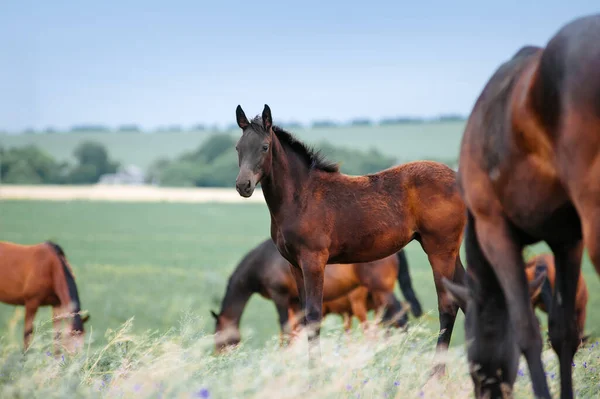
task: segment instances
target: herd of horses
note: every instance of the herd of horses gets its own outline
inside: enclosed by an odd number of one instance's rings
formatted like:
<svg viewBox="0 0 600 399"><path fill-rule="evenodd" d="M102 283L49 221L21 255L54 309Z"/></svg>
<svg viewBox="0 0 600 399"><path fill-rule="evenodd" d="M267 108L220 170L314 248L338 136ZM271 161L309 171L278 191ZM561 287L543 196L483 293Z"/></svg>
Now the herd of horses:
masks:
<svg viewBox="0 0 600 399"><path fill-rule="evenodd" d="M413 240L419 242L431 265L437 297L440 331L435 353L439 355L447 350L459 308L464 312L468 363L476 397L504 397L512 392L521 353L526 357L535 397L551 398L541 358L543 344L534 305L548 312L550 342L560 361L561 398L573 398L571 362L583 338L588 293L580 269L584 247L599 274L600 266L600 14L576 19L561 28L544 47L525 46L498 68L486 84L467 121L460 148L458 173L440 163L428 161L409 162L366 176L351 176L340 173L337 166L273 123L270 107L266 104L261 115L249 120L239 105L235 115L242 134L237 143L239 170L235 185L241 197L250 197L260 182L271 219L271 237L247 254L230 278L219 315L213 312L216 322L216 344L218 349L240 342L239 323L245 304L254 292L272 300L278 311L283 343L298 326L308 331L310 366L320 361L320 325L324 313L341 313L364 321L367 309L381 309L383 323L399 327L407 325L407 307L418 317L423 312L411 283L403 248ZM0 281L0 301L26 307L25 344L27 348L37 307L53 305L57 321L70 316L69 337L81 339L85 330L74 275L61 248L51 242L28 247L4 242L0 246L1 270L8 270ZM526 263L523 256L524 247L544 240L553 252ZM435 356L432 376L445 374L445 362ZM392 294L396 280L410 305L405 306ZM458 254L464 237L467 271Z"/></svg>

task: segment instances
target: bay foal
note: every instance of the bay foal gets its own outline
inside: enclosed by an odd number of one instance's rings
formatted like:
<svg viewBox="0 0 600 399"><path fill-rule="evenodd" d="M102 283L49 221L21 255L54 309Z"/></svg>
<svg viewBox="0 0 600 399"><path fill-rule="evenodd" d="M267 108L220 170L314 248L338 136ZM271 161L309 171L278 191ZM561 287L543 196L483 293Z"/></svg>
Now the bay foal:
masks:
<svg viewBox="0 0 600 399"><path fill-rule="evenodd" d="M309 361L320 359L319 335L322 312L324 270L327 263L345 264L374 261L393 254L413 240L419 241L428 257L432 268L437 295L440 320L440 335L437 345L438 352L447 350L456 317L457 307L447 296L442 277L461 282L464 272L459 256L459 251L465 223L465 206L458 192L454 170L440 163L426 161L406 163L374 174L362 176L351 176L340 173L337 166L324 160L318 153L310 149L287 132L273 124L270 108L266 104L261 116L249 121L239 105L236 111L237 122L243 133L236 146L239 160L239 172L236 182L236 189L242 197L251 197L257 183L261 184L271 218L271 236L282 256L291 263L305 315L304 322L309 328ZM435 371L444 372L444 366L440 363Z"/></svg>

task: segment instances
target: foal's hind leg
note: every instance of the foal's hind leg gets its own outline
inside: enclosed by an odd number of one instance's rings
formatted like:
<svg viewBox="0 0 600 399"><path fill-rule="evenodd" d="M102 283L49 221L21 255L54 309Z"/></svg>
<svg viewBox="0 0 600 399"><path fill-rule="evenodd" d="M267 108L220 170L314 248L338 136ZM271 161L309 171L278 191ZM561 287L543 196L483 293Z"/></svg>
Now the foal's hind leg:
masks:
<svg viewBox="0 0 600 399"><path fill-rule="evenodd" d="M549 313L549 327L551 343L560 360L561 392L561 398L572 398L572 363L573 357L579 345L579 338L580 334L576 318L575 305L583 247L583 241L579 240L569 245L563 245L549 244L555 256L555 263L556 271L553 304Z"/></svg>
<svg viewBox="0 0 600 399"><path fill-rule="evenodd" d="M24 334L24 349L26 352L29 347L31 339L33 332L33 322L37 311L39 306L39 302L35 300L30 300L25 303L25 311Z"/></svg>
<svg viewBox="0 0 600 399"><path fill-rule="evenodd" d="M551 398L541 360L542 342L538 321L532 307L522 253L523 246L515 241L515 233L502 214L494 213L488 213L477 217L475 227L477 239L485 256L489 261L495 273L505 295L510 316L516 335L518 346L526 358L532 381L534 393L537 397Z"/></svg>
<svg viewBox="0 0 600 399"><path fill-rule="evenodd" d="M442 355L446 353L450 342L457 313L458 307L450 298L446 293L446 290L442 282L443 277L456 282L457 275L463 275L460 273L455 273L456 261L457 254L453 253L433 254L428 253L428 257L433 271L435 285L438 301L438 305L440 328L440 333L436 347L436 357L434 369L434 374L443 375L445 372L445 360L438 360ZM423 247L427 253L426 243L423 241Z"/></svg>

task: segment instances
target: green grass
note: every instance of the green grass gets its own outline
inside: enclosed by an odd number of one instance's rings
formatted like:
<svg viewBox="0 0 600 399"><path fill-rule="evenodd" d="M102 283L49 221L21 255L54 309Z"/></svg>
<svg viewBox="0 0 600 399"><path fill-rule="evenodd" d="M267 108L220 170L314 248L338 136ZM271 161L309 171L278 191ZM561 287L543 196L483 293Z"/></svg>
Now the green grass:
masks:
<svg viewBox="0 0 600 399"><path fill-rule="evenodd" d="M91 202L0 201L1 239L27 244L53 239L62 245L75 271L83 307L91 313L87 336L89 348L79 356L56 360L45 352L51 348L49 310L38 313L33 349L24 358L20 353L22 342L22 308L0 305L0 397L158 397L162 388L165 397L188 397L200 389L208 389L213 397L301 397L307 387L305 339L283 353L276 348L278 329L274 305L256 296L251 300L242 320L243 346L230 356L211 357L213 322L208 310L217 309L229 275L243 255L269 235L268 211L264 204L185 204L157 203L143 204ZM388 340L369 340L356 330L351 341L340 337L341 319L335 316L327 317L324 327L324 365L311 397L329 398L382 397L418 397L431 363L438 324L436 298L430 267L419 245L410 243L407 250L413 284L429 316L421 319L407 334L396 333ZM454 332L448 381L443 382L443 396L465 397L471 393L464 353L463 317L461 313ZM576 384L584 398L598 394L598 373L590 371L600 366L597 348L585 348L577 355ZM600 325L600 316L592 310L600 303L600 284L586 256L584 270L590 294L587 331L595 335ZM528 378L519 378L516 397L530 397L530 387ZM545 353L548 373L556 372L556 360L552 352ZM553 379L553 392L557 393L557 380ZM539 318L546 326L546 315Z"/></svg>
<svg viewBox="0 0 600 399"><path fill-rule="evenodd" d="M411 124L391 126L349 127L298 130L293 132L301 139L311 143L326 140L337 146L345 146L355 149L367 149L374 147L386 154L394 156L401 162L419 159L456 160L465 122L444 122L440 123ZM60 160L72 160L73 149L83 140L95 140L104 144L113 158L123 163L132 164L145 168L159 158L165 157L172 158L198 147L203 140L211 134L210 132L192 132L188 133L75 133L0 135L0 144L8 147L23 146L29 144L36 144ZM238 135L237 131L231 133Z"/></svg>

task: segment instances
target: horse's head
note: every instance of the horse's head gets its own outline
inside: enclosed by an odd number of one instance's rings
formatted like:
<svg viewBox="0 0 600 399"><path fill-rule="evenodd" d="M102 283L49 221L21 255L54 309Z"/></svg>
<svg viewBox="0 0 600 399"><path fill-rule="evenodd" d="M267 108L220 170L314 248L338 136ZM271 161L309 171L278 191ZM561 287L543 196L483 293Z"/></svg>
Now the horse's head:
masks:
<svg viewBox="0 0 600 399"><path fill-rule="evenodd" d="M444 278L443 283L452 298L465 312L465 340L467 344L467 355L469 363L471 376L475 387L475 394L476 398L493 397L510 397L517 373L520 353L504 297L501 290L493 292L483 292L478 281L473 276L467 275L467 286L458 285ZM538 295L545 277L545 273L529 282L529 294L532 299ZM491 335L497 336L490 341Z"/></svg>
<svg viewBox="0 0 600 399"><path fill-rule="evenodd" d="M217 314L211 310L211 314L215 320L216 324L215 329L215 347L217 352L220 353L226 349L231 347L235 347L241 340L239 328L236 322L223 315Z"/></svg>
<svg viewBox="0 0 600 399"><path fill-rule="evenodd" d="M262 123L255 121L250 122L239 104L236 110L237 125L242 129L242 135L236 145L236 149L238 153L239 169L239 173L236 180L236 189L240 195L247 198L252 195L256 185L260 182L262 178L270 172L271 162L271 144L273 135L272 128L272 119L270 109L266 103L262 115Z"/></svg>
<svg viewBox="0 0 600 399"><path fill-rule="evenodd" d="M74 353L80 351L84 346L85 330L83 325L90 319L89 313L82 316L78 316L74 317L73 322L68 325L65 338L63 345L66 351L70 353ZM77 320L77 317L79 317L80 321Z"/></svg>

